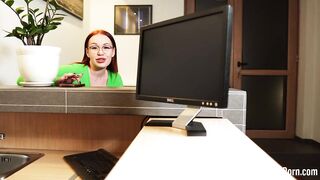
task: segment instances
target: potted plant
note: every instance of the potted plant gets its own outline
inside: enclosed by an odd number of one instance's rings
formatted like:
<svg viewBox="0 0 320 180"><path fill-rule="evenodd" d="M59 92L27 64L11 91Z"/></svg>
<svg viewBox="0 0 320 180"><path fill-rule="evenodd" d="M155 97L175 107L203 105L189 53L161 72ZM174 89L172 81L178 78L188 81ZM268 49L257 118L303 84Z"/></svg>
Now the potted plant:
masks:
<svg viewBox="0 0 320 180"><path fill-rule="evenodd" d="M16 37L25 45L17 48L17 56L19 68L19 71L25 82L21 82L27 85L49 85L54 79L58 71L59 65L60 48L51 46L41 46L45 34L57 28L66 15L58 13L59 8L54 0L47 0L46 2L45 9L41 12L39 8L31 8L30 3L34 0L24 0L26 6L13 8L15 1L13 0L0 0L5 4L15 13L20 22L21 26L16 27L11 31L5 31L8 33L5 37Z"/></svg>

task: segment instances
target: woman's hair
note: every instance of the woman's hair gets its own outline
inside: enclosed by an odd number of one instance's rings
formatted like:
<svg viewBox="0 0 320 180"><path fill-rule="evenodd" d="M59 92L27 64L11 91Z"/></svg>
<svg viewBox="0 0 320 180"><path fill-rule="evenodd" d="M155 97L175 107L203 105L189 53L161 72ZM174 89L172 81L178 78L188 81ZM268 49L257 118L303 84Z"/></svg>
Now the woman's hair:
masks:
<svg viewBox="0 0 320 180"><path fill-rule="evenodd" d="M85 41L84 48L84 53L83 58L81 64L84 64L89 66L90 68L90 59L87 55L86 52L86 48L88 48L89 39L93 36L99 34L105 35L106 36L111 40L113 47L115 50L115 55L112 57L111 62L107 67L106 69L107 69L113 72L118 72L117 59L117 50L115 41L112 35L108 32L104 30L96 30L92 32L87 36L87 37Z"/></svg>

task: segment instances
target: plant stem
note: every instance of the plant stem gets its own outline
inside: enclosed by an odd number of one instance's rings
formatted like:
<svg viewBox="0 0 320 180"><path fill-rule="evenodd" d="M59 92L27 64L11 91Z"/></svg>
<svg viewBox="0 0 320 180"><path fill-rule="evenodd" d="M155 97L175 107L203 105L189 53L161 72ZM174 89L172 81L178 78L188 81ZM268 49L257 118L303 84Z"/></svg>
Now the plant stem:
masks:
<svg viewBox="0 0 320 180"><path fill-rule="evenodd" d="M27 16L28 24L30 24L29 17L29 1L26 2L27 6Z"/></svg>
<svg viewBox="0 0 320 180"><path fill-rule="evenodd" d="M41 29L42 28L46 25L44 24L48 22L45 21L48 21L47 16L46 18L47 14L48 8L50 0L46 0L46 4L43 17L41 25ZM43 38L44 34L38 34L37 37L37 43L35 44L41 45Z"/></svg>
<svg viewBox="0 0 320 180"><path fill-rule="evenodd" d="M24 45L26 45L25 41L22 39L21 40Z"/></svg>
<svg viewBox="0 0 320 180"><path fill-rule="evenodd" d="M46 17L46 15L47 13L50 0L47 0L46 3L46 5L43 18L42 25L43 26L44 25L44 21L47 20Z"/></svg>

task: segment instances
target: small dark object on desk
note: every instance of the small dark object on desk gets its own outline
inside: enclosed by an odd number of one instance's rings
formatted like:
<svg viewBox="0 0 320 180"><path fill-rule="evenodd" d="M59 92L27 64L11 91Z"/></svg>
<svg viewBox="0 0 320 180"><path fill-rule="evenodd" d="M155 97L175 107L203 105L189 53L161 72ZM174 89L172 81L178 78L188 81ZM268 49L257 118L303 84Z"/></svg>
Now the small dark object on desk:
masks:
<svg viewBox="0 0 320 180"><path fill-rule="evenodd" d="M60 87L81 87L85 85L80 83L82 82L79 80L81 80L82 74L69 73L65 73L67 74L64 74L61 78L56 81L56 85Z"/></svg>
<svg viewBox="0 0 320 180"><path fill-rule="evenodd" d="M84 84L59 84L59 87L83 87L86 85Z"/></svg>
<svg viewBox="0 0 320 180"><path fill-rule="evenodd" d="M206 136L206 130L202 124L203 123L192 121L186 126L187 136ZM151 126L168 127L172 127L173 120L150 120L144 125L147 126Z"/></svg>
<svg viewBox="0 0 320 180"><path fill-rule="evenodd" d="M85 180L97 180L104 179L108 174L119 159L107 151L103 149L98 149L97 151L93 151L82 153L64 156L64 160L68 163L78 176Z"/></svg>

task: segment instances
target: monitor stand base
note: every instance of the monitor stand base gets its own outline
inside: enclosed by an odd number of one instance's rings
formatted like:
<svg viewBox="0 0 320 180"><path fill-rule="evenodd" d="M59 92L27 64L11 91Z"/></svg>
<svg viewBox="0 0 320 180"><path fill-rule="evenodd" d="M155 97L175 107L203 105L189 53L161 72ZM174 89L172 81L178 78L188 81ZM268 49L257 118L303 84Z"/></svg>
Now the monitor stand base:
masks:
<svg viewBox="0 0 320 180"><path fill-rule="evenodd" d="M168 127L172 127L172 124L173 120L152 120L148 121L145 125L146 126L157 126Z"/></svg>
<svg viewBox="0 0 320 180"><path fill-rule="evenodd" d="M206 130L201 122L198 122L192 121L186 126L187 136L206 136Z"/></svg>
<svg viewBox="0 0 320 180"><path fill-rule="evenodd" d="M206 130L201 122L198 122L192 121L186 126L187 136L206 136ZM168 127L172 127L172 124L173 120L151 120L146 123L145 126L153 126Z"/></svg>

